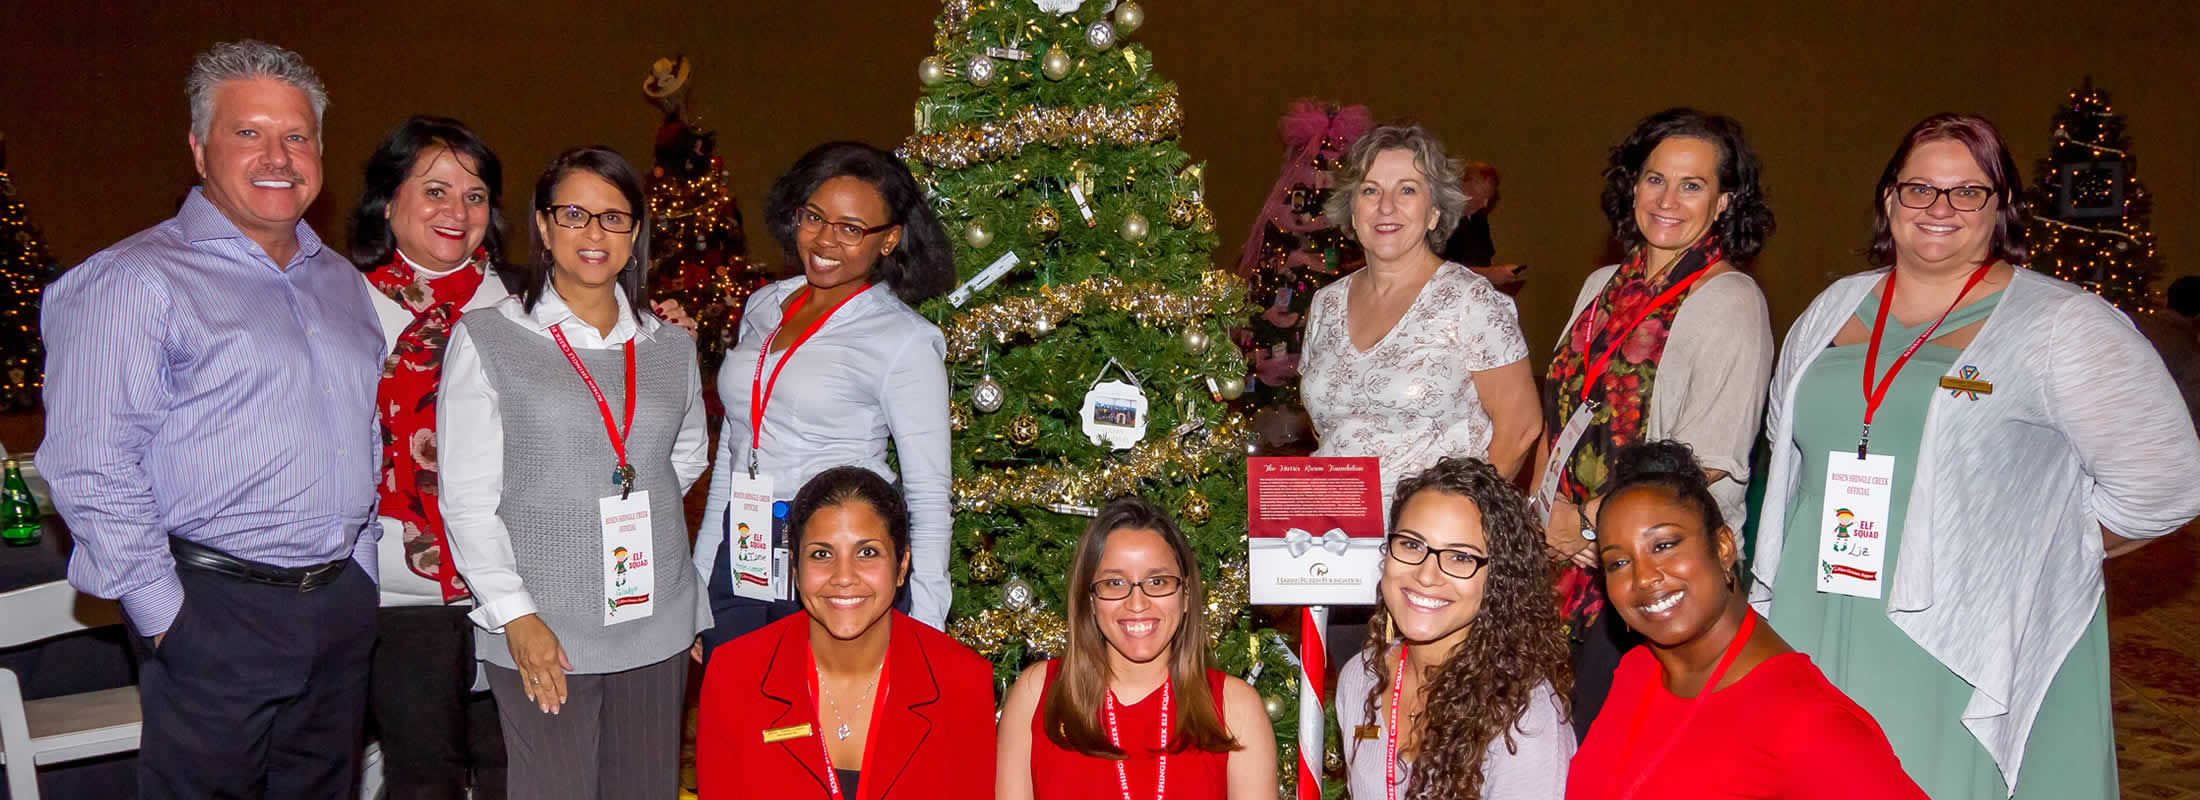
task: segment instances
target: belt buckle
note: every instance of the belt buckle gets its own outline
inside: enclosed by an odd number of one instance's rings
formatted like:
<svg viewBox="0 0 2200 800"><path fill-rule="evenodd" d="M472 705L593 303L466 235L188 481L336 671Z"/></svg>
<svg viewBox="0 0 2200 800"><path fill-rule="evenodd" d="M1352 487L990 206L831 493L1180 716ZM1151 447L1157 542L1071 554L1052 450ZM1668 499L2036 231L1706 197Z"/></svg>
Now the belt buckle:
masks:
<svg viewBox="0 0 2200 800"><path fill-rule="evenodd" d="M298 584L298 589L301 593L309 592L318 587L312 584L315 580L337 568L336 562L306 569Z"/></svg>

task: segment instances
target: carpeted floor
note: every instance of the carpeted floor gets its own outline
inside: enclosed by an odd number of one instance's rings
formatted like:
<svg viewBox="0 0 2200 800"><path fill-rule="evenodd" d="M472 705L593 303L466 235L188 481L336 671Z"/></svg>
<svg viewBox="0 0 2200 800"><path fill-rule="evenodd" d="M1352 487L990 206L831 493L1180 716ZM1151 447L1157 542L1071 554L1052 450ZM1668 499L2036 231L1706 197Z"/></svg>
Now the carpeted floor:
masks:
<svg viewBox="0 0 2200 800"><path fill-rule="evenodd" d="M2112 686L2123 797L2144 800L2200 800L2200 531L2189 525L2185 531L2106 564L2110 618Z"/></svg>

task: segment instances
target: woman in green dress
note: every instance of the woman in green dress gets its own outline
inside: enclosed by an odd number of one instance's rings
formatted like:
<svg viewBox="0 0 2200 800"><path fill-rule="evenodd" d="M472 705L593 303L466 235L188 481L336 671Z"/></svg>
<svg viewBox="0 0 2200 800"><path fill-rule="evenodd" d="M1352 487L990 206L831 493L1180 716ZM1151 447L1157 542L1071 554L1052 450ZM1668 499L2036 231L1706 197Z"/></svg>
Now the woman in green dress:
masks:
<svg viewBox="0 0 2200 800"><path fill-rule="evenodd" d="M1777 631L1880 722L1905 768L1933 798L2104 798L2117 796L2101 561L2174 530L2199 513L2200 443L2165 368L2121 312L2076 286L2024 270L2023 220L2012 195L2017 173L1992 123L1976 116L1940 114L1918 123L1897 147L1876 188L1875 270L1838 280L1791 327L1772 385L1767 426L1774 446L1751 598Z"/></svg>

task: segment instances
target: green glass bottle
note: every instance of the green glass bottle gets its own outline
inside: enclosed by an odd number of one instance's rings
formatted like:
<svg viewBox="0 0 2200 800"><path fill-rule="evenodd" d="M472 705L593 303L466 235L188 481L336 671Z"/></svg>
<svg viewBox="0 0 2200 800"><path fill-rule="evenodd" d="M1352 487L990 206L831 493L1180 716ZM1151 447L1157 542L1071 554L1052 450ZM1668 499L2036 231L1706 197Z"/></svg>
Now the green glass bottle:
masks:
<svg viewBox="0 0 2200 800"><path fill-rule="evenodd" d="M42 515L16 460L5 460L5 482L0 484L0 540L11 546L26 546L38 544L42 538Z"/></svg>

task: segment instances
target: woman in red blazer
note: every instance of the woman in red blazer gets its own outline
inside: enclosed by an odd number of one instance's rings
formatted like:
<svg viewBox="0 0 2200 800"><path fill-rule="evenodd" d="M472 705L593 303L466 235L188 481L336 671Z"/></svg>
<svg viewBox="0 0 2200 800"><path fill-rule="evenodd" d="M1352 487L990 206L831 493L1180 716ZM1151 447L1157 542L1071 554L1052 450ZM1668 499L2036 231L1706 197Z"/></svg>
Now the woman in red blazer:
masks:
<svg viewBox="0 0 2200 800"><path fill-rule="evenodd" d="M992 665L952 639L890 608L908 573L909 516L902 495L878 475L860 467L840 467L817 475L797 493L788 519L797 585L806 614L786 618L719 647L710 660L701 698L697 762L700 795L704 798L762 797L843 800L920 800L924 798L991 798L995 755L995 712Z"/></svg>

